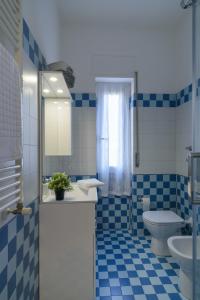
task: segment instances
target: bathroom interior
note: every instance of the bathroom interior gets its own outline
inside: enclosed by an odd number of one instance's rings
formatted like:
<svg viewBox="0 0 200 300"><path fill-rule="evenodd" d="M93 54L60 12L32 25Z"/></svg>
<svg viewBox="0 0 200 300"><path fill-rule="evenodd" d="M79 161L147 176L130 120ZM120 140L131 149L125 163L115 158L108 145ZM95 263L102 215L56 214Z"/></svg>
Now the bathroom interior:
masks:
<svg viewBox="0 0 200 300"><path fill-rule="evenodd" d="M200 300L200 91L200 0L194 0L81 0L0 0L0 300Z"/></svg>

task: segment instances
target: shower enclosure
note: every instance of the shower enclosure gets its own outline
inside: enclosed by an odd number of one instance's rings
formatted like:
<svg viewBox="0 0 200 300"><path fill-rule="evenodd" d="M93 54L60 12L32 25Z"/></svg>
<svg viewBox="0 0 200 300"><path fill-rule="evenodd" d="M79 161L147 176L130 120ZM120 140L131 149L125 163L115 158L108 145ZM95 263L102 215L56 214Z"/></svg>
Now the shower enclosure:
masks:
<svg viewBox="0 0 200 300"><path fill-rule="evenodd" d="M193 152L191 155L191 160L192 166L190 174L191 176L191 198L193 210L193 300L200 300L200 0L193 0L193 59L193 113L192 117L193 123Z"/></svg>

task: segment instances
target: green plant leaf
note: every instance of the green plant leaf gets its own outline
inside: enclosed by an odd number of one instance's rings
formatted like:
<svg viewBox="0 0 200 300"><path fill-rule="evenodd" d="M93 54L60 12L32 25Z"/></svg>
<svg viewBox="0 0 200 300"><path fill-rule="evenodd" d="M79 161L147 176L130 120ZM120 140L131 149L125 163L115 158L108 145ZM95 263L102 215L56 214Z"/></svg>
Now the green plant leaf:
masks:
<svg viewBox="0 0 200 300"><path fill-rule="evenodd" d="M73 190L73 186L72 188L70 177L64 173L54 173L48 185L48 188L55 191L58 190L62 190L69 191Z"/></svg>

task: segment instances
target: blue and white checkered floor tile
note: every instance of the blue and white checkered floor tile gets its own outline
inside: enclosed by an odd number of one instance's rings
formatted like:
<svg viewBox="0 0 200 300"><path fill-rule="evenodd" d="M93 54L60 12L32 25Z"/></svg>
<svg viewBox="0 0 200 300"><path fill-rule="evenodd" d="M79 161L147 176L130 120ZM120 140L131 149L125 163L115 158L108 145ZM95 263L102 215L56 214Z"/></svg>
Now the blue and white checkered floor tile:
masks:
<svg viewBox="0 0 200 300"><path fill-rule="evenodd" d="M96 285L96 300L181 300L186 299L179 293L178 286L178 275L179 267L172 257L163 258L161 257L157 257L151 252L150 245L150 240L144 237L138 238L132 237L128 231L105 231L101 232L97 232L97 254Z"/></svg>

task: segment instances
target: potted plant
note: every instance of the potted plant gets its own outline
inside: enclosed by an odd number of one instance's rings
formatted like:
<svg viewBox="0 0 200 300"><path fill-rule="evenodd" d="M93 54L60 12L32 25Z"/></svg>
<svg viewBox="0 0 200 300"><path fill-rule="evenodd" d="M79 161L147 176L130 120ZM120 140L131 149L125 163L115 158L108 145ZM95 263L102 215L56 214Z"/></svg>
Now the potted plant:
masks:
<svg viewBox="0 0 200 300"><path fill-rule="evenodd" d="M48 185L48 188L55 191L56 200L62 200L64 199L64 195L65 191L69 191L74 189L72 188L71 184L70 177L64 173L55 173L52 177Z"/></svg>

